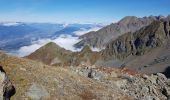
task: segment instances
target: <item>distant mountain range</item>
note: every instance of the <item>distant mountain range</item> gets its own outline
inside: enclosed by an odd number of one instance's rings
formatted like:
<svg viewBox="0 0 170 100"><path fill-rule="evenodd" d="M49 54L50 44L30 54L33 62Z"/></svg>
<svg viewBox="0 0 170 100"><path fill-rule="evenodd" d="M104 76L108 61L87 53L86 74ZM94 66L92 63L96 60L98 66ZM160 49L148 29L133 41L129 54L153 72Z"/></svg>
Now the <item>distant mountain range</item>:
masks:
<svg viewBox="0 0 170 100"><path fill-rule="evenodd" d="M54 38L62 34L65 34L74 35L73 32L77 31L83 28L83 29L87 29L87 30L91 28L96 27L97 24L60 24L42 23L26 23L18 22L14 23L4 22L5 23L0 23L0 49L9 52L11 52L18 49L23 46L26 46L31 45L32 41L35 41L39 39L48 38Z"/></svg>

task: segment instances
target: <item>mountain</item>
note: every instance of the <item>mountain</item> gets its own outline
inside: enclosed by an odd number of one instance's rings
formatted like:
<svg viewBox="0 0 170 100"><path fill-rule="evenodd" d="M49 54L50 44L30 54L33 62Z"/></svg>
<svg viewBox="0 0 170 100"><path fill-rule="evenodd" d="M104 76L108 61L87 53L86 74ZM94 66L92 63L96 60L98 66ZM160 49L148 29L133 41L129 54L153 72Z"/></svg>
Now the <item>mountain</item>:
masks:
<svg viewBox="0 0 170 100"><path fill-rule="evenodd" d="M23 58L16 57L8 55L0 51L0 99L5 100L71 100L135 100L169 100L170 98L170 35L170 16L166 17L160 16L156 17L152 16L148 17L140 18L129 16L116 23L111 25L119 25L120 32L116 31L117 37L109 40L104 44L105 48L97 52L91 49L91 44L84 45L81 51L74 52L67 50L52 42L48 43L29 55ZM22 24L14 23L9 23L7 24L3 24L2 27L14 27L18 27ZM69 29L67 24L61 31L63 32L74 31L74 28ZM37 30L39 26L29 27L27 31ZM90 32L90 35L86 34L82 36L89 36L93 39L93 34L97 34L98 32ZM106 35L113 30L105 30ZM110 26L105 27L99 31L106 29ZM99 45L103 44L103 39ZM100 38L104 35L98 35ZM23 28L26 30L24 24ZM53 36L57 35L52 33ZM92 40L85 38L89 41ZM22 30L16 30L19 32ZM25 36L23 32L22 36Z"/></svg>
<svg viewBox="0 0 170 100"><path fill-rule="evenodd" d="M75 35L72 33L81 29L81 28L73 26L67 26L67 27L59 31L55 32L52 36L58 36L62 34L66 34Z"/></svg>
<svg viewBox="0 0 170 100"><path fill-rule="evenodd" d="M49 43L42 47L37 50L31 54L25 57L31 59L38 61L44 62L46 64L50 65L54 65L59 66L57 65L64 66L77 65L77 66L84 63L87 64L91 64L89 65L95 64L96 61L99 57L100 59L100 54L97 52L93 52L89 46L85 46L82 50L78 52L74 52L67 50L66 50L63 48L62 48L56 44L52 42Z"/></svg>
<svg viewBox="0 0 170 100"><path fill-rule="evenodd" d="M154 22L150 24L150 25L139 30L134 33L127 33L119 37L115 40L109 43L108 44L106 48L106 52L110 54L116 55L117 59L118 57L119 59L124 58L132 54L133 55L141 55L145 53L146 51L156 47L161 46L165 41L167 36L168 38L169 34L165 33L164 23L159 21L154 21Z"/></svg>
<svg viewBox="0 0 170 100"><path fill-rule="evenodd" d="M158 21L153 21L150 25L143 27L135 32L130 32L126 33L111 41L106 45L106 48L99 52L95 52L91 50L89 46L86 45L80 52L71 52L65 56L64 60L59 55L52 56L52 58L47 64L51 64L51 62L55 57L61 61L65 65L70 65L77 66L83 64L102 66L109 67L123 67L144 73L150 73L165 72L168 67L169 67L170 61L169 57L170 53L168 47L169 49L169 35L170 37L169 31L170 29L168 20L156 20ZM58 51L56 50L49 52L48 51L53 48L52 46L46 49L42 49L47 53L42 53L41 57L36 53L40 53L39 50L33 53L34 57L38 60L42 62L45 62L49 60L44 61L43 59L48 58L45 54L51 53L48 55L54 55L53 53L56 53L60 51ZM151 55L148 58L147 55ZM30 58L31 55L27 57ZM61 52L66 50L62 50ZM63 60L61 60L58 58L60 58ZM147 61L144 60L147 59ZM148 66L150 67L145 67Z"/></svg>
<svg viewBox="0 0 170 100"><path fill-rule="evenodd" d="M61 29L63 30L57 31L51 36L59 36L61 34L67 34L75 36L77 36L74 32L82 30L80 29L89 30L96 27L101 28L105 25L97 24L69 24L64 27L66 28Z"/></svg>
<svg viewBox="0 0 170 100"><path fill-rule="evenodd" d="M81 36L80 35L80 39L82 39L79 43L75 44L75 47L80 48L85 45L89 45L93 47L102 48L104 48L108 42L115 39L119 36L125 33L130 32L134 32L152 23L153 21L163 19L161 18L165 18L160 16L156 17L158 16L153 16L140 18L133 16L126 16L128 17L124 17L123 19L116 23L113 23L95 32L90 32Z"/></svg>
<svg viewBox="0 0 170 100"><path fill-rule="evenodd" d="M72 99L79 100L90 100L94 99L99 100L141 100L139 99L147 100L148 98L165 100L169 99L169 88L170 90L169 84L169 80L163 74L159 73L154 75L150 75L140 74L130 70L123 68L125 69L108 68L91 66L87 65L72 67L74 66L49 66L42 63L30 60L24 58L20 58L7 55L1 52L0 53L0 65L2 65L0 72L0 98L4 99L21 100L25 99L38 100L50 100L63 99L68 100ZM5 75L10 81L8 87L12 86L17 91L13 92L13 89L7 88L1 84L8 84L3 81ZM90 49L86 48L85 51Z"/></svg>
<svg viewBox="0 0 170 100"><path fill-rule="evenodd" d="M68 50L64 50L66 49L60 47L56 44L52 42L49 43L42 47L37 50L33 53L28 56L27 57L27 58L40 61L45 62L43 63L52 65L56 64L60 64L60 65L62 64L63 65L67 62L69 62L71 55L72 52Z"/></svg>
<svg viewBox="0 0 170 100"><path fill-rule="evenodd" d="M117 59L121 60L121 64L126 67L140 72L146 73L150 73L163 72L169 67L170 57L169 46L170 40L169 35L170 37L169 29L170 31L169 21L154 21L149 25L133 33L130 32L118 37L117 39L112 41L107 45L105 50L102 51L102 54L105 58L110 59L116 58ZM112 67L114 65L113 63Z"/></svg>

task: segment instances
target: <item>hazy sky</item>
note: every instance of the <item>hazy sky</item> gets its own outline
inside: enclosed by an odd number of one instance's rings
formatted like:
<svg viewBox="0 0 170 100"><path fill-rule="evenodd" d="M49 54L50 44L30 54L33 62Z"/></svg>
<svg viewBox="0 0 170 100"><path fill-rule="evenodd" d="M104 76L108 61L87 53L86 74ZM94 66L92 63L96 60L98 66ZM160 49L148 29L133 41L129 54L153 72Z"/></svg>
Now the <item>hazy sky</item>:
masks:
<svg viewBox="0 0 170 100"><path fill-rule="evenodd" d="M167 16L170 12L170 0L0 0L0 21L12 21L33 22L55 22L53 23L60 22L58 23L64 22L68 23L77 22L94 22L101 23L117 21L123 17L126 16L140 16L159 15L163 15Z"/></svg>

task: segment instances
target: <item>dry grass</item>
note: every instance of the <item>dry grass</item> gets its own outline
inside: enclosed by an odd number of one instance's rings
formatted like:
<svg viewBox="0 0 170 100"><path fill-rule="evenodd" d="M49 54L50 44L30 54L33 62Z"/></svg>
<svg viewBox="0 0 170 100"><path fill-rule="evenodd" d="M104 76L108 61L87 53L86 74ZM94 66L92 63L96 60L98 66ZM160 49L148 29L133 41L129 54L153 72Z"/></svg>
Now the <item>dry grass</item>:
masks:
<svg viewBox="0 0 170 100"><path fill-rule="evenodd" d="M2 54L0 54L0 59L1 57L0 63L3 67L9 77L16 89L16 93L12 98L12 100L19 100L30 99L25 94L29 87L34 83L44 86L50 95L50 97L45 99L48 100L52 100L61 99L70 100L70 98L76 100L82 100L80 99L88 100L96 98L100 98L100 94L103 93L103 98L105 98L109 96L110 95L115 94L115 96L120 96L123 94L122 93L118 88L112 89L107 85L104 84L79 75L70 71L69 68L63 67L58 67L45 65L41 63L34 61L31 60L14 57L9 56ZM114 99L114 97L110 97L110 99Z"/></svg>

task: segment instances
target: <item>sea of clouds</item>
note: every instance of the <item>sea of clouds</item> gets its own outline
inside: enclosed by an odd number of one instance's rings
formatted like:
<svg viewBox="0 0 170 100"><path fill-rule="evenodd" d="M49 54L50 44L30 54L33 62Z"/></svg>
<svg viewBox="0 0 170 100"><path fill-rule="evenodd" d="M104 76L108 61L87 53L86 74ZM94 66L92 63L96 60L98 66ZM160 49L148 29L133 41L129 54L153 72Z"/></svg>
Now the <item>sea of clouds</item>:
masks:
<svg viewBox="0 0 170 100"><path fill-rule="evenodd" d="M41 47L50 42L53 42L57 44L61 47L65 48L67 50L75 51L79 51L82 49L76 49L74 46L74 44L78 43L80 41L79 36L80 36L91 31L96 31L100 29L102 27L94 27L90 29L81 29L78 31L72 32L74 33L74 37L73 35L63 34L61 34L61 35L57 37L52 39L50 38L46 38L40 39L36 41L32 41L31 45L27 46L20 47L20 49L11 54L21 57L22 57L26 56L32 53ZM92 48L93 51L98 51L100 50L96 48Z"/></svg>

